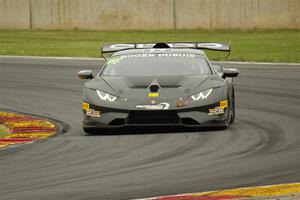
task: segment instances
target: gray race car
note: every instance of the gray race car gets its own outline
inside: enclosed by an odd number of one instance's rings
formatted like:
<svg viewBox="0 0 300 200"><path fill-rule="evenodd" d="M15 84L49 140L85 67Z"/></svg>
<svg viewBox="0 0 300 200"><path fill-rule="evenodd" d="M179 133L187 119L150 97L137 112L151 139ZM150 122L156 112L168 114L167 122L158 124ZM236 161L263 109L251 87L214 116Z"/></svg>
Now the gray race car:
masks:
<svg viewBox="0 0 300 200"><path fill-rule="evenodd" d="M118 128L132 126L169 126L192 127L227 127L235 120L235 100L233 78L238 76L238 70L231 68L224 68L220 66L211 64L202 49L231 52L228 44L214 43L204 43L197 42L193 43L168 43L146 44L120 44L104 45L101 50L103 55L112 54L107 61L98 74L94 75L91 70L86 70L80 71L78 75L82 79L89 79L84 85L82 109L84 117L83 122L83 128L85 132L91 133L100 128Z"/></svg>

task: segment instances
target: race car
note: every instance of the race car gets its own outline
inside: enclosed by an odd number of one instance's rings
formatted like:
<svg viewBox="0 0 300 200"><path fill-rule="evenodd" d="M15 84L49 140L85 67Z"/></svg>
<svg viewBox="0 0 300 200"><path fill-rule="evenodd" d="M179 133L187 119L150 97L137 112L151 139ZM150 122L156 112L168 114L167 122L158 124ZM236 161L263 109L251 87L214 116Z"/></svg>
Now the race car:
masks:
<svg viewBox="0 0 300 200"><path fill-rule="evenodd" d="M233 81L233 77L237 77L239 73L237 69L231 68L224 68L218 65L212 65L203 50L210 50L230 52L230 48L229 44L217 43L194 42L192 43L167 43L145 44L118 44L104 45L101 49L103 56L110 54L100 72L94 75L91 70L84 70L77 73L81 79L90 79L84 84L82 105L83 113L83 130L87 133L93 133L98 129L132 127L140 126L144 127L151 126L206 127L227 127L235 120L235 97Z"/></svg>

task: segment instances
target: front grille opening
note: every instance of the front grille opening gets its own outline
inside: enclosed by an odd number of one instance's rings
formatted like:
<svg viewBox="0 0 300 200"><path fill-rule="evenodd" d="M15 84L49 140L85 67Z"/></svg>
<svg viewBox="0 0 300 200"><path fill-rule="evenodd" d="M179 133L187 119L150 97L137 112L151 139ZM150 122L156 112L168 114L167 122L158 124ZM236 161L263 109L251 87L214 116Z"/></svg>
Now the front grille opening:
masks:
<svg viewBox="0 0 300 200"><path fill-rule="evenodd" d="M109 123L109 125L116 126L124 125L125 123L125 119L123 118L117 118L113 120Z"/></svg>
<svg viewBox="0 0 300 200"><path fill-rule="evenodd" d="M176 111L161 111L163 112L157 111L131 111L127 119L127 123L130 124L180 124L180 120L178 115L177 115Z"/></svg>
<svg viewBox="0 0 300 200"><path fill-rule="evenodd" d="M182 124L187 125L199 125L199 123L195 120L191 118L183 118L181 119L182 123Z"/></svg>

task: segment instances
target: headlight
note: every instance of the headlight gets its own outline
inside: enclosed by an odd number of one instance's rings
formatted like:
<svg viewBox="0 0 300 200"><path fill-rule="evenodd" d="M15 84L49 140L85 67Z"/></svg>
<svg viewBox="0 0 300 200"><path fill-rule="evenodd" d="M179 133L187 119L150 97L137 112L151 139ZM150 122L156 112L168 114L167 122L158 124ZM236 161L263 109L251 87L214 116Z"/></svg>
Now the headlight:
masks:
<svg viewBox="0 0 300 200"><path fill-rule="evenodd" d="M117 98L116 96L112 95L102 91L98 90L96 90L97 93L100 99L104 101L114 102Z"/></svg>
<svg viewBox="0 0 300 200"><path fill-rule="evenodd" d="M191 98L195 101L197 101L201 99L206 99L211 93L213 89L213 88L206 90L199 93L197 93L191 96Z"/></svg>

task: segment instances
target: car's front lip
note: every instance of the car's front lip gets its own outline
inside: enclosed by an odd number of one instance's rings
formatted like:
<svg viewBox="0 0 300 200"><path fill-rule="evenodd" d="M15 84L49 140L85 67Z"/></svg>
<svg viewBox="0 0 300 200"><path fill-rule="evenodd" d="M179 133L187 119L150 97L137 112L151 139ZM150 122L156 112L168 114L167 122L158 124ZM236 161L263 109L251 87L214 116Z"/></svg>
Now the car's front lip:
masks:
<svg viewBox="0 0 300 200"><path fill-rule="evenodd" d="M112 126L105 124L94 123L92 124L85 122L84 123L83 127L86 128L96 128L94 129L101 128L113 129L132 128L140 128L144 129L156 127L159 131L159 128L204 128L221 127L219 128L227 127L227 123L226 122L214 123L210 123L198 125L194 125L176 124L127 124L115 126Z"/></svg>
<svg viewBox="0 0 300 200"><path fill-rule="evenodd" d="M224 114L214 115L208 115L208 109L218 105L216 103L211 105L198 107L188 108L181 108L181 109L149 111L145 110L137 111L105 108L97 106L91 106L92 109L98 110L101 112L100 117L86 117L86 111L83 112L84 116L83 127L101 127L116 128L127 127L150 126L171 126L194 127L222 126L226 125L227 116L228 108L226 108ZM134 120L128 121L131 112L143 112L144 115L156 113L156 111L158 115L167 112L175 112L178 117L179 121L174 120L170 122L164 122L156 123L157 119L152 121L146 122L142 121L136 122ZM150 120L155 118L149 118Z"/></svg>

